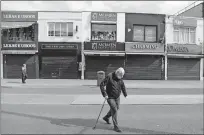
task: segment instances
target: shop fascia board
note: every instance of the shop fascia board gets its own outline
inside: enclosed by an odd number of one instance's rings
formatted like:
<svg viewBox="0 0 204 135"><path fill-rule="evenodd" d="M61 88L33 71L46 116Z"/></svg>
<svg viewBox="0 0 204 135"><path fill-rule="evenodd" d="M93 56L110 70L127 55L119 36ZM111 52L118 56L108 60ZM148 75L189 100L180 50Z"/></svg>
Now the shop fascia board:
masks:
<svg viewBox="0 0 204 135"><path fill-rule="evenodd" d="M117 24L117 21L91 21L91 23L106 24Z"/></svg>
<svg viewBox="0 0 204 135"><path fill-rule="evenodd" d="M149 53L143 52L124 52L128 55L165 55L164 51L163 53L151 53L147 52Z"/></svg>
<svg viewBox="0 0 204 135"><path fill-rule="evenodd" d="M125 56L125 52L123 51L84 51L84 55L92 56L96 55L107 56L112 55L121 56Z"/></svg>
<svg viewBox="0 0 204 135"><path fill-rule="evenodd" d="M1 50L2 54L35 54L39 52L35 50Z"/></svg>
<svg viewBox="0 0 204 135"><path fill-rule="evenodd" d="M167 54L167 57L174 58L203 58L204 56L203 54L198 55L194 54Z"/></svg>

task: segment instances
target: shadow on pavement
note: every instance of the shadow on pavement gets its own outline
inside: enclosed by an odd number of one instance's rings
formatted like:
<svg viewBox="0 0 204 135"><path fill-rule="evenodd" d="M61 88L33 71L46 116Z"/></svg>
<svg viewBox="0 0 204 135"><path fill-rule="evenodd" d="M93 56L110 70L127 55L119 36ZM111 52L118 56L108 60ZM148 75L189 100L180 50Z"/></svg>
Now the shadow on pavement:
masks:
<svg viewBox="0 0 204 135"><path fill-rule="evenodd" d="M37 119L50 121L51 124L53 124L61 126L71 127L75 126L84 127L84 131L83 129L80 133L81 135L83 130L83 132L91 128L95 125L96 121L96 119L88 119L78 118L60 119L54 118L42 116L38 116L34 115L20 113L16 112L2 111L0 112L3 113L13 115L24 117ZM145 129L141 129L125 127L119 127L123 130L122 131L144 134L178 134L176 133L172 133L160 131L149 130ZM104 123L104 122L99 120L97 125L96 128L97 129L108 130L112 130L112 126L109 125Z"/></svg>

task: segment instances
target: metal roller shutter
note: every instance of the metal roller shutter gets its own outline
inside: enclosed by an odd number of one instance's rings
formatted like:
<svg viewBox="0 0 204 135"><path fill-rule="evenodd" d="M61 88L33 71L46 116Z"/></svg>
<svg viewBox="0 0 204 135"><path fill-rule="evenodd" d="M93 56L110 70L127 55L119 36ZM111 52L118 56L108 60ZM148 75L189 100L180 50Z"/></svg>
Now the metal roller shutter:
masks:
<svg viewBox="0 0 204 135"><path fill-rule="evenodd" d="M125 65L125 69L126 73L124 77L124 79L131 80L161 80L162 78L162 56L158 56L142 55L127 55L127 59Z"/></svg>
<svg viewBox="0 0 204 135"><path fill-rule="evenodd" d="M107 74L106 75L112 72L113 72L120 67L124 67L124 63L125 57L111 56L86 56L86 64L85 79L97 79L97 71L103 71Z"/></svg>
<svg viewBox="0 0 204 135"><path fill-rule="evenodd" d="M75 56L58 56L54 57L48 56L43 56L42 59L42 65L41 74L41 78L45 78L49 79L53 78L64 79L76 79L78 78L77 61L77 57Z"/></svg>
<svg viewBox="0 0 204 135"><path fill-rule="evenodd" d="M35 79L36 77L36 69L35 56L31 55L16 55L6 54L8 55L4 55L4 78L10 78L17 79L21 78L21 73L22 75L21 69L23 64L25 63L27 65L27 69L28 79Z"/></svg>
<svg viewBox="0 0 204 135"><path fill-rule="evenodd" d="M200 78L200 59L194 58L189 59L185 58L168 58L168 70L167 74L168 80L199 80Z"/></svg>

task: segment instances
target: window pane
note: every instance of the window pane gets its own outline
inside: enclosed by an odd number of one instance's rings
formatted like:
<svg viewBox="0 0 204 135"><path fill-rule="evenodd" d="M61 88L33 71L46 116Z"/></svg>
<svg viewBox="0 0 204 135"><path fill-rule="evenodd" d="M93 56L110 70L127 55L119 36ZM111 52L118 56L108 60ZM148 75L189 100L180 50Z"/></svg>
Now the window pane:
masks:
<svg viewBox="0 0 204 135"><path fill-rule="evenodd" d="M183 32L184 32L184 42L182 43L188 43L189 41L189 29L187 28L185 28Z"/></svg>
<svg viewBox="0 0 204 135"><path fill-rule="evenodd" d="M190 35L190 43L195 43L195 32L191 32Z"/></svg>
<svg viewBox="0 0 204 135"><path fill-rule="evenodd" d="M175 43L179 43L179 31L174 31L174 41Z"/></svg>
<svg viewBox="0 0 204 135"><path fill-rule="evenodd" d="M55 23L55 36L60 36L60 23Z"/></svg>
<svg viewBox="0 0 204 135"><path fill-rule="evenodd" d="M67 23L68 25L68 36L73 36L73 23Z"/></svg>
<svg viewBox="0 0 204 135"><path fill-rule="evenodd" d="M48 23L48 36L54 36L54 27L55 27L54 23Z"/></svg>
<svg viewBox="0 0 204 135"><path fill-rule="evenodd" d="M145 41L154 42L156 42L156 27L152 27L148 26L146 27L145 28Z"/></svg>
<svg viewBox="0 0 204 135"><path fill-rule="evenodd" d="M35 39L35 24L33 24L29 26L23 25L24 22L20 22L23 24L19 27L15 27L11 28L13 27L6 29L6 28L1 31L3 31L2 35L3 34L2 40L10 42L27 42L34 41Z"/></svg>
<svg viewBox="0 0 204 135"><path fill-rule="evenodd" d="M67 28L67 23L61 23L61 36L67 36L68 35Z"/></svg>
<svg viewBox="0 0 204 135"><path fill-rule="evenodd" d="M117 28L115 24L92 24L92 28L91 37L92 40L100 40L111 41L115 41L116 39L116 34Z"/></svg>
<svg viewBox="0 0 204 135"><path fill-rule="evenodd" d="M144 26L134 26L133 33L133 41L144 41Z"/></svg>

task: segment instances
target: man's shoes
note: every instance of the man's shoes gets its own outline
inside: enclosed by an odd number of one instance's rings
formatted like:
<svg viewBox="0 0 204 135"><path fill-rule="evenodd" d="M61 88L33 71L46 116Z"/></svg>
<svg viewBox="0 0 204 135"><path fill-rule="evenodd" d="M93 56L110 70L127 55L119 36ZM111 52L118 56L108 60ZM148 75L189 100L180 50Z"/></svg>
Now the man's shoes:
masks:
<svg viewBox="0 0 204 135"><path fill-rule="evenodd" d="M122 131L118 128L114 128L114 131L119 132L121 133Z"/></svg>
<svg viewBox="0 0 204 135"><path fill-rule="evenodd" d="M111 124L109 121L109 119L105 117L103 117L103 119L107 124Z"/></svg>

